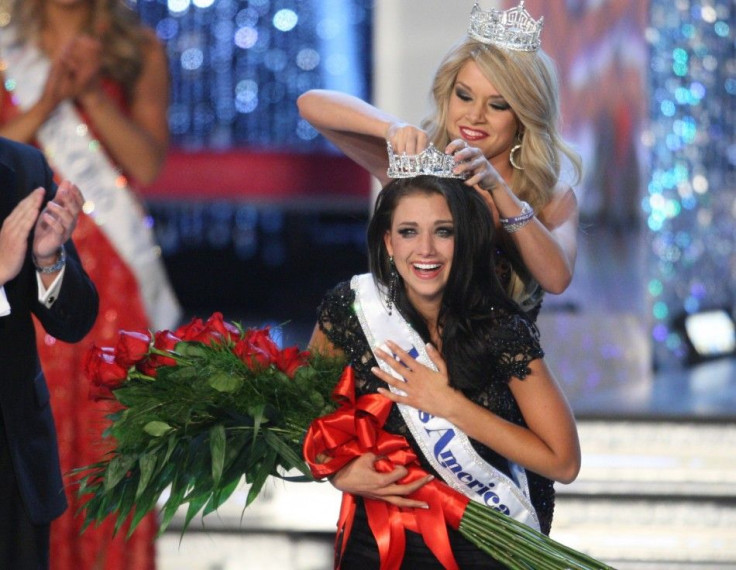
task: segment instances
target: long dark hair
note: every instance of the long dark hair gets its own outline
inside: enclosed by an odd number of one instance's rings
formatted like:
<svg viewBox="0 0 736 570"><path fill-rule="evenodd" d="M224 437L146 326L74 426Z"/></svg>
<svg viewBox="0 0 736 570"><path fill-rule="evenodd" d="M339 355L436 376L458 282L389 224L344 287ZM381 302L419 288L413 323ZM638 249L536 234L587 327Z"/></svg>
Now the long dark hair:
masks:
<svg viewBox="0 0 736 570"><path fill-rule="evenodd" d="M468 187L461 180L422 175L412 178L392 180L379 194L367 233L370 270L377 283L388 289L391 272L389 257L384 242L384 236L390 229L394 212L400 200L407 196L417 194L438 194L444 197L452 214L454 230L454 253L447 284L444 291L438 319L443 355L447 363L451 382L454 387L465 389L479 388L487 379L489 366L493 366L497 355L492 352L493 338L502 333L495 325L500 312L519 314L523 318L523 313L507 295L497 276L495 269L493 237L494 225L490 210L475 190ZM427 324L410 302L402 284L397 289L395 306L426 342L431 341Z"/></svg>

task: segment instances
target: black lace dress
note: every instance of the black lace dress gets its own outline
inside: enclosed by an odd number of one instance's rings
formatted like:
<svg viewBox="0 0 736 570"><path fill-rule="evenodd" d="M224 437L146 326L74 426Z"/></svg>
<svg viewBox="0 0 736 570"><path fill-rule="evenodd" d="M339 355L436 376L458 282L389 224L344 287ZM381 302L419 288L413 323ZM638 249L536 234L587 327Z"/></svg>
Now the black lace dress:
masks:
<svg viewBox="0 0 736 570"><path fill-rule="evenodd" d="M508 420L524 426L523 417L508 386L509 377L524 378L528 373L528 362L543 356L536 328L523 318L504 311L497 311L498 327L503 327L509 334L500 335L497 342L498 366L490 371L488 384L476 394L465 394L475 402ZM376 392L377 387L386 385L370 372L370 368L377 365L353 308L355 297L348 281L340 284L326 295L318 310L318 321L321 329L335 346L344 351L354 369L357 395ZM378 550L369 527L362 501L358 498L356 516L342 562L344 570L379 568ZM549 534L554 509L554 488L551 480L527 471L532 503L538 515L542 532ZM461 568L504 568L480 551L457 532L450 528L448 532L455 557ZM423 569L442 568L418 534L407 531L406 553L402 568ZM420 450L397 408L394 405L384 427L388 432L404 436L415 449ZM508 461L483 444L471 440L475 449L482 458L509 476ZM439 476L418 452L425 470Z"/></svg>

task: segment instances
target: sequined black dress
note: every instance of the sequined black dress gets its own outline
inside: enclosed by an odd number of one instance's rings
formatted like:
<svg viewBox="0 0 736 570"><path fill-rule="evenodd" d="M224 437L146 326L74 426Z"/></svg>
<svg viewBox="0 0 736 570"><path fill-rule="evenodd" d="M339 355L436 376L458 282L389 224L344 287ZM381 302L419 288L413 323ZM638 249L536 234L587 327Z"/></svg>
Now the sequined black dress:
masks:
<svg viewBox="0 0 736 570"><path fill-rule="evenodd" d="M508 386L510 376L523 378L528 374L528 362L543 356L536 328L523 319L504 311L498 311L497 326L507 329L511 334L501 335L504 339L494 348L498 355L498 366L489 372L489 380L484 389L474 394L465 394L472 400L502 417L519 425L524 425L522 415ZM370 372L370 368L377 365L353 308L355 294L348 281L340 284L326 295L318 310L319 326L333 344L345 352L354 369L357 395L374 392L384 384ZM378 550L367 522L363 502L359 498L353 527L342 563L344 569L378 569ZM554 488L551 480L527 471L532 503L538 515L542 532L549 534L554 506ZM504 568L467 541L456 531L448 529L454 554L461 568ZM420 535L407 531L406 554L402 568L443 568L425 545ZM420 450L397 408L394 405L384 427L388 432L403 435L415 449ZM509 476L508 464L506 460L489 448L471 440L479 455ZM418 452L424 469L439 476Z"/></svg>

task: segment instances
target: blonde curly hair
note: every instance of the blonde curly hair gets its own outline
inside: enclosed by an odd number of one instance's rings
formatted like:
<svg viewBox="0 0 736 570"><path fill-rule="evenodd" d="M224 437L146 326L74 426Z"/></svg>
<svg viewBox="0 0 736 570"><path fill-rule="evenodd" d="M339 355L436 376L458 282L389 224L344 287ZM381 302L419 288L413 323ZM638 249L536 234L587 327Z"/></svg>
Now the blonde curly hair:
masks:
<svg viewBox="0 0 736 570"><path fill-rule="evenodd" d="M509 104L522 127L519 134L523 137L521 152L517 160L523 166L523 170L513 170L512 189L516 195L530 203L536 211L544 207L549 201L553 191L559 181L563 156L569 159L575 174L573 183L579 180L582 168L580 157L563 139L559 129L560 115L558 82L554 61L541 49L535 52L512 51L485 44L466 37L450 49L438 68L432 85L433 113L423 121L422 126L428 131L430 138L438 148L443 148L450 142L446 128L446 119L451 96L460 69L469 61L474 61L482 72Z"/></svg>
<svg viewBox="0 0 736 570"><path fill-rule="evenodd" d="M90 5L89 17L82 32L100 40L102 45L102 74L120 83L126 90L132 88L141 73L143 62L143 51L151 38L142 25L136 13L125 5L121 0L87 0ZM14 0L12 11L12 20L16 25L20 38L25 41L36 40L43 27L43 7L45 0Z"/></svg>
<svg viewBox="0 0 736 570"><path fill-rule="evenodd" d="M432 86L433 112L421 122L428 135L437 148L443 148L450 142L446 127L448 108L459 70L469 61L473 61L510 106L520 125L518 135L522 150L514 155L515 162L522 166L524 170L513 169L511 188L515 195L527 202L538 212L550 201L559 182L564 159L568 159L573 174L570 184L578 183L582 174L582 162L580 156L563 138L560 131L561 119L557 73L553 60L541 49L534 52L507 50L466 37L453 46L445 56L437 69ZM538 285L532 280L510 240L506 240L506 251L510 258L514 270L508 292L514 299L523 304L531 299L536 305L539 296Z"/></svg>

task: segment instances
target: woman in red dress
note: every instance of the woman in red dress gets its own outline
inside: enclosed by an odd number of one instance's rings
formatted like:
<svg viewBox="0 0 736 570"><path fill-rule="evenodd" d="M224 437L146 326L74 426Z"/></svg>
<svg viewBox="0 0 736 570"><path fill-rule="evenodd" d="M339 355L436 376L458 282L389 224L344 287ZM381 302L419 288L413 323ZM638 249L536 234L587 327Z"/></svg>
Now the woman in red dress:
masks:
<svg viewBox="0 0 736 570"><path fill-rule="evenodd" d="M109 404L90 401L83 369L84 356L91 344L113 345L120 329L174 328L180 320L180 308L167 277L145 210L133 189L135 184L150 184L161 170L168 144L168 72L165 51L153 32L140 24L134 13L117 0L24 0L11 7L10 22L0 33L0 136L39 145L60 178L72 179L81 189L87 201L73 236L83 263L100 294L100 315L86 340L72 346L36 330L42 364L51 389L63 472L97 461L106 449L100 442ZM155 567L154 538L158 528L154 516L141 523L131 539L125 541L125 528L114 538L112 521L80 534L82 519L77 514L76 488L71 484L67 491L70 507L51 527L51 569L147 570Z"/></svg>

